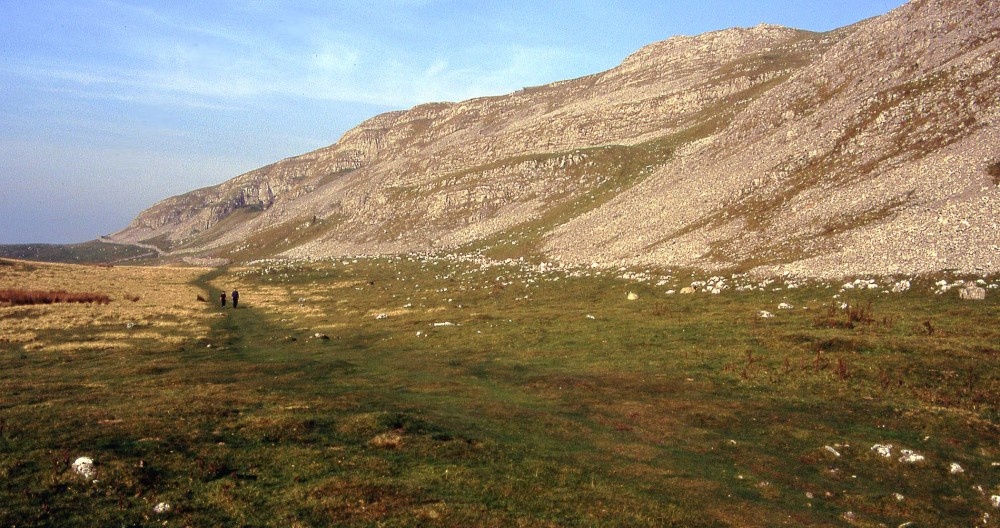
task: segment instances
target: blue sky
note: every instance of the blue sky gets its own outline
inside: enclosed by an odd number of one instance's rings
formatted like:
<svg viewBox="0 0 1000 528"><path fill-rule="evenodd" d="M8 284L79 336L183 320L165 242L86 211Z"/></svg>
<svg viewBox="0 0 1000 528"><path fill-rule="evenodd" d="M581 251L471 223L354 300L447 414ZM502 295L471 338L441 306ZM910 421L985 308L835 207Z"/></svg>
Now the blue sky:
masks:
<svg viewBox="0 0 1000 528"><path fill-rule="evenodd" d="M906 2L899 0L812 0L807 2L708 0L566 1L336 0L332 1L224 0L94 0L50 1L0 0L0 244L33 242L66 243L86 241L122 229L140 211L166 197L218 183L268 163L334 143L346 131L371 115L433 101L460 101L608 70L644 45L667 38L765 22L822 32L890 11Z"/></svg>

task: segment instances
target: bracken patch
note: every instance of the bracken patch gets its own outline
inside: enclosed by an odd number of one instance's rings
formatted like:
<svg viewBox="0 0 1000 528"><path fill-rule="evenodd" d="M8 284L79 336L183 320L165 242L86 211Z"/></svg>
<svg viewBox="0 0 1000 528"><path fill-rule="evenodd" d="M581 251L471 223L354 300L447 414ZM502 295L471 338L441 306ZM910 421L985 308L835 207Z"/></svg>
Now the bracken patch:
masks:
<svg viewBox="0 0 1000 528"><path fill-rule="evenodd" d="M78 293L62 291L47 291L16 289L0 290L0 303L9 303L13 305L25 305L67 303L88 303L107 304L111 301L109 295L94 293Z"/></svg>

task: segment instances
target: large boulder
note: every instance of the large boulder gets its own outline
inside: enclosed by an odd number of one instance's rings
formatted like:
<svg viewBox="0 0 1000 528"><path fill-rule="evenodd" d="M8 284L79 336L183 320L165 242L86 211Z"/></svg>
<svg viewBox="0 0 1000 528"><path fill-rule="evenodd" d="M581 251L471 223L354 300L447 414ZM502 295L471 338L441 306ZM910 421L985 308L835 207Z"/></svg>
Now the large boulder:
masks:
<svg viewBox="0 0 1000 528"><path fill-rule="evenodd" d="M961 299L968 300L984 300L986 295L986 290L974 284L970 283L960 290L959 295Z"/></svg>

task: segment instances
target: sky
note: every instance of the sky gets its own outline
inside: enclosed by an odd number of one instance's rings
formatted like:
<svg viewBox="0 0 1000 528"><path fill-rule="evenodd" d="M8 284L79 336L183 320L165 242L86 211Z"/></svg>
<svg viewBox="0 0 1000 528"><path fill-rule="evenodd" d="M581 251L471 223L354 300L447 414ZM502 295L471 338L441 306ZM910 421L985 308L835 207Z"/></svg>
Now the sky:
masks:
<svg viewBox="0 0 1000 528"><path fill-rule="evenodd" d="M0 0L0 244L84 242L123 229L138 213L164 198L222 182L258 167L335 143L343 133L374 115L427 102L465 100L578 77L610 69L643 46L670 37L768 23L816 31L835 29L900 7L902 0L699 0L460 1L456 0Z"/></svg>

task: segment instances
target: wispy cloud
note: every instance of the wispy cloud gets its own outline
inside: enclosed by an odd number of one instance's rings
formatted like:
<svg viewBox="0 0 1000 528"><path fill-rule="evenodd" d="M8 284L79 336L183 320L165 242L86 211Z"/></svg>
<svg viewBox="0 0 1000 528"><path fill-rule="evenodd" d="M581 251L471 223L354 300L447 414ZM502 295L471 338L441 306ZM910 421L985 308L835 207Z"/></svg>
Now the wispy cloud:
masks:
<svg viewBox="0 0 1000 528"><path fill-rule="evenodd" d="M76 88L62 88L50 87L41 89L43 92L82 99L112 101L136 104L228 112L246 111L248 105L230 104L215 102L207 98L191 97L176 93L150 92L138 94L119 90Z"/></svg>
<svg viewBox="0 0 1000 528"><path fill-rule="evenodd" d="M565 50L546 48L486 47L478 50L472 46L446 57L439 52L415 49L346 28L325 26L324 21L283 12L282 28L265 37L252 34L252 27L185 20L162 9L109 0L103 4L139 27L143 38L135 38L133 33L118 35L113 39L120 44L112 61L103 60L97 52L85 60L54 57L28 57L5 71L32 79L44 88L48 82L66 91L62 93L146 104L214 108L235 108L257 97L277 95L289 97L401 107L428 101L458 99L509 92L528 82L543 80L557 61L573 57Z"/></svg>

